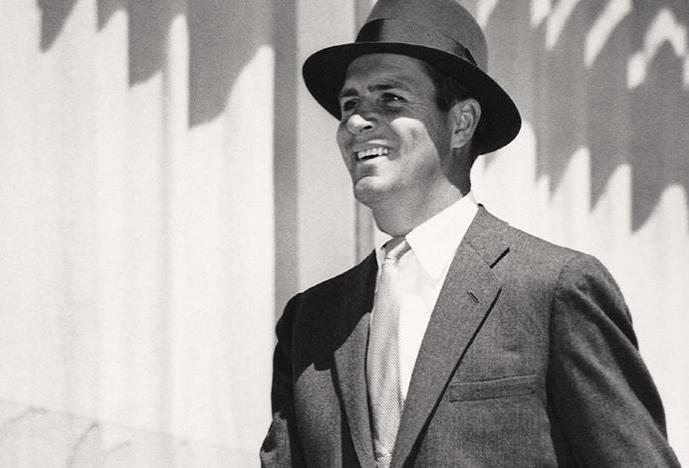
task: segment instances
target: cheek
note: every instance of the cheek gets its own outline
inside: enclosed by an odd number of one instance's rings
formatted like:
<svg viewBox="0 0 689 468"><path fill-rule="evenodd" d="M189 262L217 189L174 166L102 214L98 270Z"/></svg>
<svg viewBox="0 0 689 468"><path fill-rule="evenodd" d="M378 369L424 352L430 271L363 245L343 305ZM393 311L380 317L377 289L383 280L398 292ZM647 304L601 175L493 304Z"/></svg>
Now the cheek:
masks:
<svg viewBox="0 0 689 468"><path fill-rule="evenodd" d="M423 121L407 117L403 117L394 120L391 126L396 134L402 145L411 148L421 147L427 145L431 140L427 127L424 125Z"/></svg>
<svg viewBox="0 0 689 468"><path fill-rule="evenodd" d="M343 123L339 123L336 133L336 141L341 151L346 143L346 130Z"/></svg>
<svg viewBox="0 0 689 468"><path fill-rule="evenodd" d="M347 130L344 123L340 123L337 130L336 136L336 140L342 157L348 169L349 169L351 165L350 150L351 145L350 140L351 140L350 135L351 135Z"/></svg>
<svg viewBox="0 0 689 468"><path fill-rule="evenodd" d="M412 145L418 148L424 148L432 146L432 138L428 133L426 127L420 126L422 127L412 129L409 133L409 140Z"/></svg>
<svg viewBox="0 0 689 468"><path fill-rule="evenodd" d="M437 148L433 138L429 135L428 130L423 124L419 123L418 125L408 126L403 131L401 141L402 151L409 159L407 162L413 165L425 165L434 160L438 159L439 148Z"/></svg>

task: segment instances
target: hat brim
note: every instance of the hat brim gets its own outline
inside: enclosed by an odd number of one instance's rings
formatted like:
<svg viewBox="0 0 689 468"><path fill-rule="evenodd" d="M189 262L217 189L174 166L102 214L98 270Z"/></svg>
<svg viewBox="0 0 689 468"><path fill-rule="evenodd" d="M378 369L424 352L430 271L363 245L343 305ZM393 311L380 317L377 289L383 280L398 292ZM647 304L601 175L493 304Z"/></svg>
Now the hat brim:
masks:
<svg viewBox="0 0 689 468"><path fill-rule="evenodd" d="M479 154L489 153L505 146L516 137L521 126L521 118L516 106L510 97L494 80L475 65L457 56L433 48L401 42L359 42L329 47L316 52L306 59L302 71L307 88L318 103L332 115L339 120L341 116L338 96L343 86L347 69L352 60L363 55L375 53L389 53L400 54L423 60L445 74L457 79L481 105L481 120L473 141Z"/></svg>

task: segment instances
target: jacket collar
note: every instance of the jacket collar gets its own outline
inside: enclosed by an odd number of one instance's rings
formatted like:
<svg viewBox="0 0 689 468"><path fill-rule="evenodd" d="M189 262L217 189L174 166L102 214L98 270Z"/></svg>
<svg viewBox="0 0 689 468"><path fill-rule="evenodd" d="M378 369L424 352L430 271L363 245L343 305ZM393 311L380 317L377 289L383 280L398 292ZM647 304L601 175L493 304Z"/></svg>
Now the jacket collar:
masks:
<svg viewBox="0 0 689 468"><path fill-rule="evenodd" d="M491 215L481 206L456 252L428 325L413 372L393 456L392 466L402 466L409 455L424 425L475 335L485 320L500 294L501 285L491 269L509 252L506 233L507 225ZM350 288L336 307L340 308L335 315L337 322L333 324L333 339L343 343L335 352L336 378L356 453L362 466L373 466L374 462L366 384L365 367L369 325L369 315L372 307L377 265L375 254L371 254L358 266Z"/></svg>
<svg viewBox="0 0 689 468"><path fill-rule="evenodd" d="M402 466L409 455L423 427L444 391L450 378L499 297L502 285L492 269L509 250L505 237L506 224L491 216L482 206L458 248L449 270L426 330L413 372L393 456L392 466Z"/></svg>
<svg viewBox="0 0 689 468"><path fill-rule="evenodd" d="M365 367L370 313L372 307L377 269L376 254L372 253L356 268L355 275L350 288L340 297L337 306L340 310L334 315L336 321L331 329L334 334L332 338L335 343L343 343L334 353L336 380L344 407L344 411L353 441L354 448L361 466L375 466L367 394Z"/></svg>

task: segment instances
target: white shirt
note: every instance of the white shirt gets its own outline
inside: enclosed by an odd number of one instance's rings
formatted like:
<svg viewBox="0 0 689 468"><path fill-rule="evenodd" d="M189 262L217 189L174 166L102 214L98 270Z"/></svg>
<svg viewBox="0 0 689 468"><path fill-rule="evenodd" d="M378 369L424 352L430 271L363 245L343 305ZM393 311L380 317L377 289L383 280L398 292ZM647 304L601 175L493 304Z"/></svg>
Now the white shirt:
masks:
<svg viewBox="0 0 689 468"><path fill-rule="evenodd" d="M455 253L467 230L478 210L474 195L470 192L465 196L408 233L405 237L411 248L399 261L402 294L399 327L400 373L402 396L405 400L416 358L431 315ZM379 271L384 258L383 241L376 249Z"/></svg>

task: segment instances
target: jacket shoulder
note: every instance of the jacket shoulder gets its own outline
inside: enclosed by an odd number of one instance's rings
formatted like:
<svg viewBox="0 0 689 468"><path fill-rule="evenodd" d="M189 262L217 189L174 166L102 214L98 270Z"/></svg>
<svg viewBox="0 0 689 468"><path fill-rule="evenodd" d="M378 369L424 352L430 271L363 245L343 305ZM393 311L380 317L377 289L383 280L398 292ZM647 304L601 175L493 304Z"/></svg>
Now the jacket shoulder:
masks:
<svg viewBox="0 0 689 468"><path fill-rule="evenodd" d="M295 315L300 315L316 313L320 315L326 314L331 307L325 308L320 306L336 304L351 300L352 295L360 294L373 287L375 275L377 271L377 263L373 251L363 261L342 273L316 284L293 296L288 302L280 320L292 322ZM301 317L306 321L310 318Z"/></svg>
<svg viewBox="0 0 689 468"><path fill-rule="evenodd" d="M496 255L501 260L503 256L509 259L513 262L524 263L524 266L532 265L556 265L560 267L576 258L594 258L589 255L573 249L556 244L515 227L489 213L485 208L481 207L478 214L467 235L467 241L479 252L485 252L489 255ZM492 258L493 262L499 263Z"/></svg>
<svg viewBox="0 0 689 468"><path fill-rule="evenodd" d="M331 298L335 294L348 292L353 287L361 282L371 278L371 275L375 275L377 268L377 264L374 251L366 257L366 258L356 265L349 269L335 276L320 282L302 291L299 295L310 299L325 296Z"/></svg>

